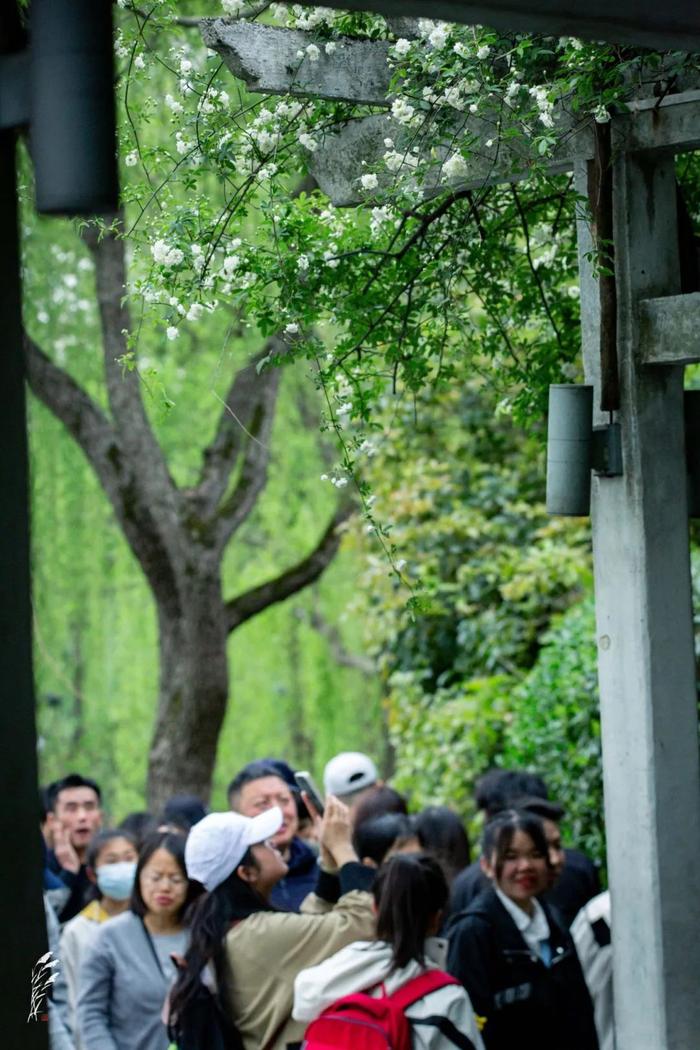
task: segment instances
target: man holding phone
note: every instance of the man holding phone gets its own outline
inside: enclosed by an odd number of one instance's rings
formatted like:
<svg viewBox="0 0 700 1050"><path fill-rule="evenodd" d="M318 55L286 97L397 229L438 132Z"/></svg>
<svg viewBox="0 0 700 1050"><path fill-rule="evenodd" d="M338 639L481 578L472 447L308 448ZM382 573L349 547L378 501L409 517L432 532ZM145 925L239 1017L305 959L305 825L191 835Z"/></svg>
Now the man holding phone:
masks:
<svg viewBox="0 0 700 1050"><path fill-rule="evenodd" d="M227 794L230 808L250 818L274 806L279 806L283 815L283 824L270 842L280 851L289 869L287 875L276 885L271 897L271 903L278 908L298 912L305 897L315 889L318 872L317 856L298 835L299 823L297 807L298 792L291 769L280 760L265 760L253 761L239 771L230 783Z"/></svg>

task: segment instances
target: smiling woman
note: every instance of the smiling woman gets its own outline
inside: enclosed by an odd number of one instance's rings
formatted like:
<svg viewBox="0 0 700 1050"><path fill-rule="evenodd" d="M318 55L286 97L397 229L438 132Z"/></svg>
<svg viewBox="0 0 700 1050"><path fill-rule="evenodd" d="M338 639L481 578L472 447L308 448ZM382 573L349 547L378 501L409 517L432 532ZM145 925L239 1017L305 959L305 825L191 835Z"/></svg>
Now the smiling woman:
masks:
<svg viewBox="0 0 700 1050"><path fill-rule="evenodd" d="M183 918L187 907L199 890L188 880L184 860L184 837L170 833L158 833L146 842L139 857L129 911L111 920L101 928L81 970L78 1006L78 1023L83 1050L166 1050L168 1043L167 1031L161 1017L165 997L175 975L175 966L171 956L184 954L187 946L187 933Z"/></svg>
<svg viewBox="0 0 700 1050"><path fill-rule="evenodd" d="M455 916L449 928L450 941L448 970L465 985L477 1014L486 1018L482 1035L487 1050L507 1050L516 1045L528 1045L543 1050L597 1050L598 1046L592 1008L572 939L549 908L537 898L549 887L551 866L546 835L540 818L530 813L510 810L501 813L485 827L482 845L482 867L493 885Z"/></svg>

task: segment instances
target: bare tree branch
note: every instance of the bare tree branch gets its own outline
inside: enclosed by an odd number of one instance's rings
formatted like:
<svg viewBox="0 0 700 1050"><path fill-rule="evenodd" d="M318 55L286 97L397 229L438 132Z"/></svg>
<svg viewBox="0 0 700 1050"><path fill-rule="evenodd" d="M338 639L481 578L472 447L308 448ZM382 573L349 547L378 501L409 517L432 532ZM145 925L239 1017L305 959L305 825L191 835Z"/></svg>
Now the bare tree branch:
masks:
<svg viewBox="0 0 700 1050"><path fill-rule="evenodd" d="M157 517L134 478L139 466L123 455L121 436L100 408L77 382L53 362L29 336L25 334L25 355L28 383L33 393L63 424L79 446L101 483L133 552L149 581L156 596L166 608L172 609L177 602L177 589L169 554L164 545Z"/></svg>
<svg viewBox="0 0 700 1050"><path fill-rule="evenodd" d="M261 351L252 357L249 364L236 373L223 406L215 436L203 453L203 461L199 479L192 495L205 517L213 515L225 494L230 477L242 452L246 449L246 458L250 455L266 461L263 451L269 453L267 448L281 375L280 368L270 367L258 372L260 362L271 355L282 356L288 352L288 345L278 334L268 339Z"/></svg>
<svg viewBox="0 0 700 1050"><path fill-rule="evenodd" d="M95 266L97 299L102 335L106 384L110 407L115 425L120 432L125 450L135 453L153 481L154 473L160 476L163 483L174 489L162 450L155 438L143 404L141 383L136 369L125 368L124 361L128 353L127 335L131 326L130 313L125 302L126 282L125 241L119 234L109 231L101 235L92 225L83 232L83 238L91 252Z"/></svg>
<svg viewBox="0 0 700 1050"><path fill-rule="evenodd" d="M32 392L63 424L80 447L99 479L113 505L118 498L121 469L121 454L116 431L99 406L75 380L52 362L48 355L25 333L24 342L27 377Z"/></svg>
<svg viewBox="0 0 700 1050"><path fill-rule="evenodd" d="M338 628L329 622L315 609L311 612L301 609L296 609L295 614L298 619L309 624L328 644L332 657L337 664L357 671L366 676L373 676L377 674L377 667L374 661L360 654L352 653L346 648Z"/></svg>
<svg viewBox="0 0 700 1050"><path fill-rule="evenodd" d="M143 506L149 506L174 563L178 563L183 557L183 535L179 520L179 493L170 474L166 459L149 422L142 399L141 381L136 370L124 367L124 359L128 353L127 336L131 323L129 311L125 303L126 279L125 242L118 232L111 231L101 234L93 225L82 233L95 262L97 300L101 325L105 378L110 408L123 456L129 460L133 485L141 490Z"/></svg>
<svg viewBox="0 0 700 1050"><path fill-rule="evenodd" d="M282 601L301 590L319 578L334 557L339 548L342 536L340 527L355 511L353 504L345 502L339 505L327 527L316 546L307 557L274 579L251 589L226 603L226 608L229 633L245 622L272 605Z"/></svg>

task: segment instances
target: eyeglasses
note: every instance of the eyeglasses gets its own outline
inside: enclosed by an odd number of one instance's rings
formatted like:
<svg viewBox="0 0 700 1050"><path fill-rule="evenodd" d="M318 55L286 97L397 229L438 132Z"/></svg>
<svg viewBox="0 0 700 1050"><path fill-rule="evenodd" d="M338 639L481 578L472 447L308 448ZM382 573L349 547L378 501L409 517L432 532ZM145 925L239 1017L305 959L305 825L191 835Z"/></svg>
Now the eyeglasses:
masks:
<svg viewBox="0 0 700 1050"><path fill-rule="evenodd" d="M152 872L144 872L143 877L149 884L156 885L162 881L166 881L171 885L175 887L183 887L186 883L188 879L178 874L170 875L162 873Z"/></svg>

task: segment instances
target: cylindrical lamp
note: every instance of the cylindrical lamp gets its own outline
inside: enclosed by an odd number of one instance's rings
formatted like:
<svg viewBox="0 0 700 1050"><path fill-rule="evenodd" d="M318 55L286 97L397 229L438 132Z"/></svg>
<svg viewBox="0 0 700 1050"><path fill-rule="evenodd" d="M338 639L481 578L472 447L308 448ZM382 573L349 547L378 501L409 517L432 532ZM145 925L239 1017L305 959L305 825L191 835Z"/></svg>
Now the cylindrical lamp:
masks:
<svg viewBox="0 0 700 1050"><path fill-rule="evenodd" d="M118 198L111 0L32 0L30 31L30 91L31 95L30 140L35 172L37 210L49 214L84 215L117 211Z"/></svg>
<svg viewBox="0 0 700 1050"><path fill-rule="evenodd" d="M548 513L567 516L587 516L590 510L592 423L593 407L593 387L589 385L560 384L550 386L547 453L546 504Z"/></svg>

